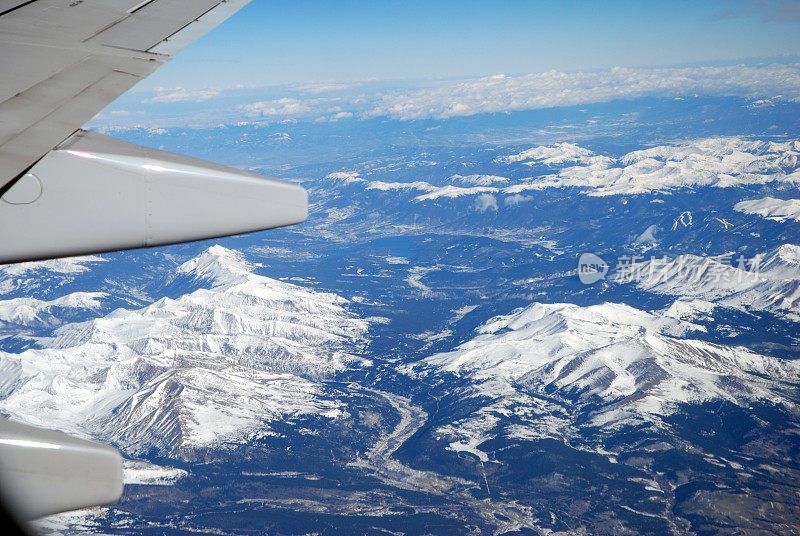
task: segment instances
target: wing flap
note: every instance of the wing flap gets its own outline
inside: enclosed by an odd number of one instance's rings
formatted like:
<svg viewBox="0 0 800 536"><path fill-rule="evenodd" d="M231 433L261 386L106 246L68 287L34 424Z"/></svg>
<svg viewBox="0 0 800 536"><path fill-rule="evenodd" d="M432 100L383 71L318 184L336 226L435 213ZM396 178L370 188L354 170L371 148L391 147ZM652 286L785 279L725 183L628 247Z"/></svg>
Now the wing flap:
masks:
<svg viewBox="0 0 800 536"><path fill-rule="evenodd" d="M86 57L86 52L81 50L49 47L28 43L0 41L0 47L3 51L3 56L0 60L3 71L2 83L0 83L0 104L56 75L70 66L78 63ZM6 123L5 115L0 115L0 122ZM14 73L12 77L6 73Z"/></svg>
<svg viewBox="0 0 800 536"><path fill-rule="evenodd" d="M14 10L24 6L25 4L29 4L37 0L2 0L0 3L0 16L4 15Z"/></svg>
<svg viewBox="0 0 800 536"><path fill-rule="evenodd" d="M163 0L156 0L145 5L90 39L89 41L103 45L142 51L147 51L221 3L220 0L173 0L168 2Z"/></svg>
<svg viewBox="0 0 800 536"><path fill-rule="evenodd" d="M147 50L155 53L173 56L187 47L230 17L251 0L228 0L220 3L164 40Z"/></svg>
<svg viewBox="0 0 800 536"><path fill-rule="evenodd" d="M43 38L66 44L75 44L80 43L113 24L129 15L128 9L135 4L134 0L36 0L0 16L0 34L14 36L19 40L31 42Z"/></svg>
<svg viewBox="0 0 800 536"><path fill-rule="evenodd" d="M4 144L25 130L24 125L33 125L49 115L52 110L64 105L114 70L96 58L90 57L84 59L71 67L64 69L25 91L0 104L0 116L2 120L0 124L0 144Z"/></svg>
<svg viewBox="0 0 800 536"><path fill-rule="evenodd" d="M42 151L46 152L72 133L85 117L95 115L102 107L97 104L109 102L141 80L142 76L117 70L100 58L90 57L40 83L26 91L0 104L0 160L3 164L3 172L10 177L17 176L42 156ZM138 67L129 63L127 67Z"/></svg>
<svg viewBox="0 0 800 536"><path fill-rule="evenodd" d="M87 0L70 2L63 0L36 0L32 2L0 1L0 137L0 190L114 100L181 50L212 29L251 0Z"/></svg>

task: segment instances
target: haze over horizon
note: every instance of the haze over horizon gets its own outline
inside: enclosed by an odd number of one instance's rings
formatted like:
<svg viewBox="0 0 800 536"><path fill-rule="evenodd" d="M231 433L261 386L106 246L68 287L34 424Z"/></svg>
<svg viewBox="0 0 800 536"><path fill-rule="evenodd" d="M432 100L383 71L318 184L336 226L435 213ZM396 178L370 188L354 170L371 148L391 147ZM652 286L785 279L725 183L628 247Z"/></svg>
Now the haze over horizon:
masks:
<svg viewBox="0 0 800 536"><path fill-rule="evenodd" d="M514 75L558 70L566 72L604 70L614 67L644 67L729 62L735 60L800 54L797 31L800 20L800 3L792 1L721 0L713 2L622 2L601 6L581 0L558 3L507 1L487 3L474 1L398 2L369 3L361 0L335 5L313 0L294 2L253 2L139 86L144 90L165 86L189 87L298 84L310 81L397 80L468 78L503 73Z"/></svg>

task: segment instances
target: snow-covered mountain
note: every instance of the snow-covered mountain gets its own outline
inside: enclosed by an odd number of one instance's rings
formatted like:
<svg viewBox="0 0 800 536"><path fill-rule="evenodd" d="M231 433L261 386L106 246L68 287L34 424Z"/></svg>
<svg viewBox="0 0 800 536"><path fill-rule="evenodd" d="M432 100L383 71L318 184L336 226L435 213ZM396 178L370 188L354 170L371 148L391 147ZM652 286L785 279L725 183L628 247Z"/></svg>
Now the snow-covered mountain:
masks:
<svg viewBox="0 0 800 536"><path fill-rule="evenodd" d="M269 422L304 415L319 415L334 418L340 413L340 402L326 395L320 381L336 371L364 362L348 352L363 341L368 325L346 311L346 300L333 294L318 292L255 274L257 267L245 261L239 254L216 245L179 267L170 279L172 285L188 290L175 299L163 298L143 308L132 310L119 309L101 318L60 327L48 348L28 350L19 354L0 353L0 410L21 421L97 437L118 445L131 455L157 450L161 454L190 456L195 449L242 440L252 433L269 434Z"/></svg>
<svg viewBox="0 0 800 536"><path fill-rule="evenodd" d="M413 195L413 201L419 203L479 195L514 196L525 192L566 187L578 188L589 196L630 195L663 192L683 188L726 187L772 184L800 184L800 141L775 142L743 139L738 137L703 138L676 145L661 145L616 156L598 154L586 148L570 143L534 147L515 154L495 158L494 163L508 167L509 175L525 175L519 178L483 174L450 176L444 185L418 180L383 180L379 178L364 179L355 171L331 173L324 178L325 184L336 188L359 185L367 191L406 192ZM763 210L761 206L742 205L735 209L740 211Z"/></svg>
<svg viewBox="0 0 800 536"><path fill-rule="evenodd" d="M75 292L52 300L40 300L35 298L21 297L0 301L0 323L7 324L18 324L28 326L44 325L55 326L61 323L61 319L66 310L73 309L91 311L99 311L102 307L102 300L108 296L104 292ZM0 335L4 329L0 327Z"/></svg>
<svg viewBox="0 0 800 536"><path fill-rule="evenodd" d="M749 214L756 214L761 216L766 219L781 222L788 220L800 221L800 199L778 199L770 197L765 197L760 199L746 200L738 203L733 207L737 211Z"/></svg>
<svg viewBox="0 0 800 536"><path fill-rule="evenodd" d="M446 384L448 372L466 383L462 392L465 397L481 396L486 400L479 410L456 422L444 426L438 431L452 442L451 449L467 450L498 434L522 438L567 437L576 426L601 426L605 434L635 422L654 422L678 408L680 404L719 400L745 406L759 399L794 407L797 402L796 388L800 380L800 364L757 354L744 348L727 346L686 338L697 326L668 316L645 312L623 304L608 303L586 307L570 304L535 304L490 320L477 330L478 335L452 351L431 356L410 369L423 376L439 376ZM499 422L505 431L496 429Z"/></svg>
<svg viewBox="0 0 800 536"><path fill-rule="evenodd" d="M29 293L36 289L49 285L62 286L67 284L80 274L87 272L94 266L107 261L103 258L96 256L85 256L81 257L66 258L17 264L0 265L0 295L6 295L24 288Z"/></svg>
<svg viewBox="0 0 800 536"><path fill-rule="evenodd" d="M538 178L527 185L527 189L536 190L545 188L574 187L586 189L586 193L593 196L626 195L665 191L683 187L700 187L705 186L724 187L775 182L797 184L800 180L798 165L800 154L800 141L777 142L751 141L736 137L702 139L679 145L663 145L631 152L619 158L596 155L591 151L572 144L536 147L517 154L497 159L499 163L532 165L541 164L552 166L557 164L562 168L558 173ZM563 167L567 163L575 164Z"/></svg>
<svg viewBox="0 0 800 536"><path fill-rule="evenodd" d="M800 245L784 244L771 251L751 259L727 259L689 255L684 255L671 259L653 259L642 262L626 264L615 272L614 280L618 282L633 283L640 289L661 294L677 296L684 300L697 299L739 309L750 309L784 313L800 319L800 310Z"/></svg>
<svg viewBox="0 0 800 536"><path fill-rule="evenodd" d="M491 186L497 184L506 184L512 181L508 178L494 175L486 175L483 174L479 175L469 175L465 176L459 175L455 175L450 178L454 183L459 183L474 186Z"/></svg>
<svg viewBox="0 0 800 536"><path fill-rule="evenodd" d="M609 165L614 160L606 156L596 155L593 151L575 144L566 142L548 146L538 146L513 155L495 158L495 162L504 164L521 163L530 166L541 164L549 166L562 166L567 163L588 165L592 164Z"/></svg>

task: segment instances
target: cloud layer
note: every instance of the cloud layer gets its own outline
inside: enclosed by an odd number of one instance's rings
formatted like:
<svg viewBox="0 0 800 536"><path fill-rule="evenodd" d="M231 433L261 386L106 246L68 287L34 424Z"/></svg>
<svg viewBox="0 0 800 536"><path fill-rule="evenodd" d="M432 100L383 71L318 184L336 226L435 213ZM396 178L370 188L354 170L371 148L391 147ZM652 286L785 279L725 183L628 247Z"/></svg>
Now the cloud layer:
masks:
<svg viewBox="0 0 800 536"><path fill-rule="evenodd" d="M498 75L481 78L396 84L376 82L252 88L238 86L225 89L211 88L160 87L144 96L138 94L135 113L151 117L162 117L166 113L172 113L173 123L186 124L189 113L193 124L235 124L243 120L258 123L271 123L289 119L304 121L331 121L388 118L405 121L429 119L445 119L491 113L501 113L597 103L644 97L735 96L753 99L752 106L768 106L777 101L800 101L800 60L764 64L669 68L614 68L606 71L569 73L554 71L517 76ZM118 113L129 111L111 108L102 118L112 118L115 126L142 119L124 120ZM192 103L194 107L165 112L164 104ZM582 154L573 154L571 158L580 161ZM157 112L147 107L160 105Z"/></svg>
<svg viewBox="0 0 800 536"><path fill-rule="evenodd" d="M762 66L736 66L646 69L614 68L608 71L589 73L566 73L555 71L512 77L500 75L475 79L441 83L435 86L399 93L381 95L367 115L372 116L388 116L403 120L434 118L438 119L487 113L506 112L585 104L648 96L680 96L697 94L751 97L771 97L779 95L792 100L800 100L800 64L771 64Z"/></svg>
<svg viewBox="0 0 800 536"><path fill-rule="evenodd" d="M201 102L223 96L223 90L216 88L210 88L190 89L182 87L174 87L170 88L164 87L159 87L155 89L153 96L144 100L143 103L163 103Z"/></svg>

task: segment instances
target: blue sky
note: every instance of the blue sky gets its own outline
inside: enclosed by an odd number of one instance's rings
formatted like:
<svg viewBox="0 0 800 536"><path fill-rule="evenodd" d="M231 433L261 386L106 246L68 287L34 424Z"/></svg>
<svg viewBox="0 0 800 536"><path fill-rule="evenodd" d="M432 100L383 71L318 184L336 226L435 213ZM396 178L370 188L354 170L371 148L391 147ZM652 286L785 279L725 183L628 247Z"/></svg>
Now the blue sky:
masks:
<svg viewBox="0 0 800 536"><path fill-rule="evenodd" d="M576 1L476 1L472 0L382 1L255 0L247 7L142 84L141 90L161 86L193 87L247 85L275 85L324 80L388 80L469 77L502 73L509 74L537 73L553 69L561 71L598 70L619 66L641 67L663 65L724 62L738 59L800 53L800 2L759 0L745 1L730 0L653 2L643 1L600 2Z"/></svg>

